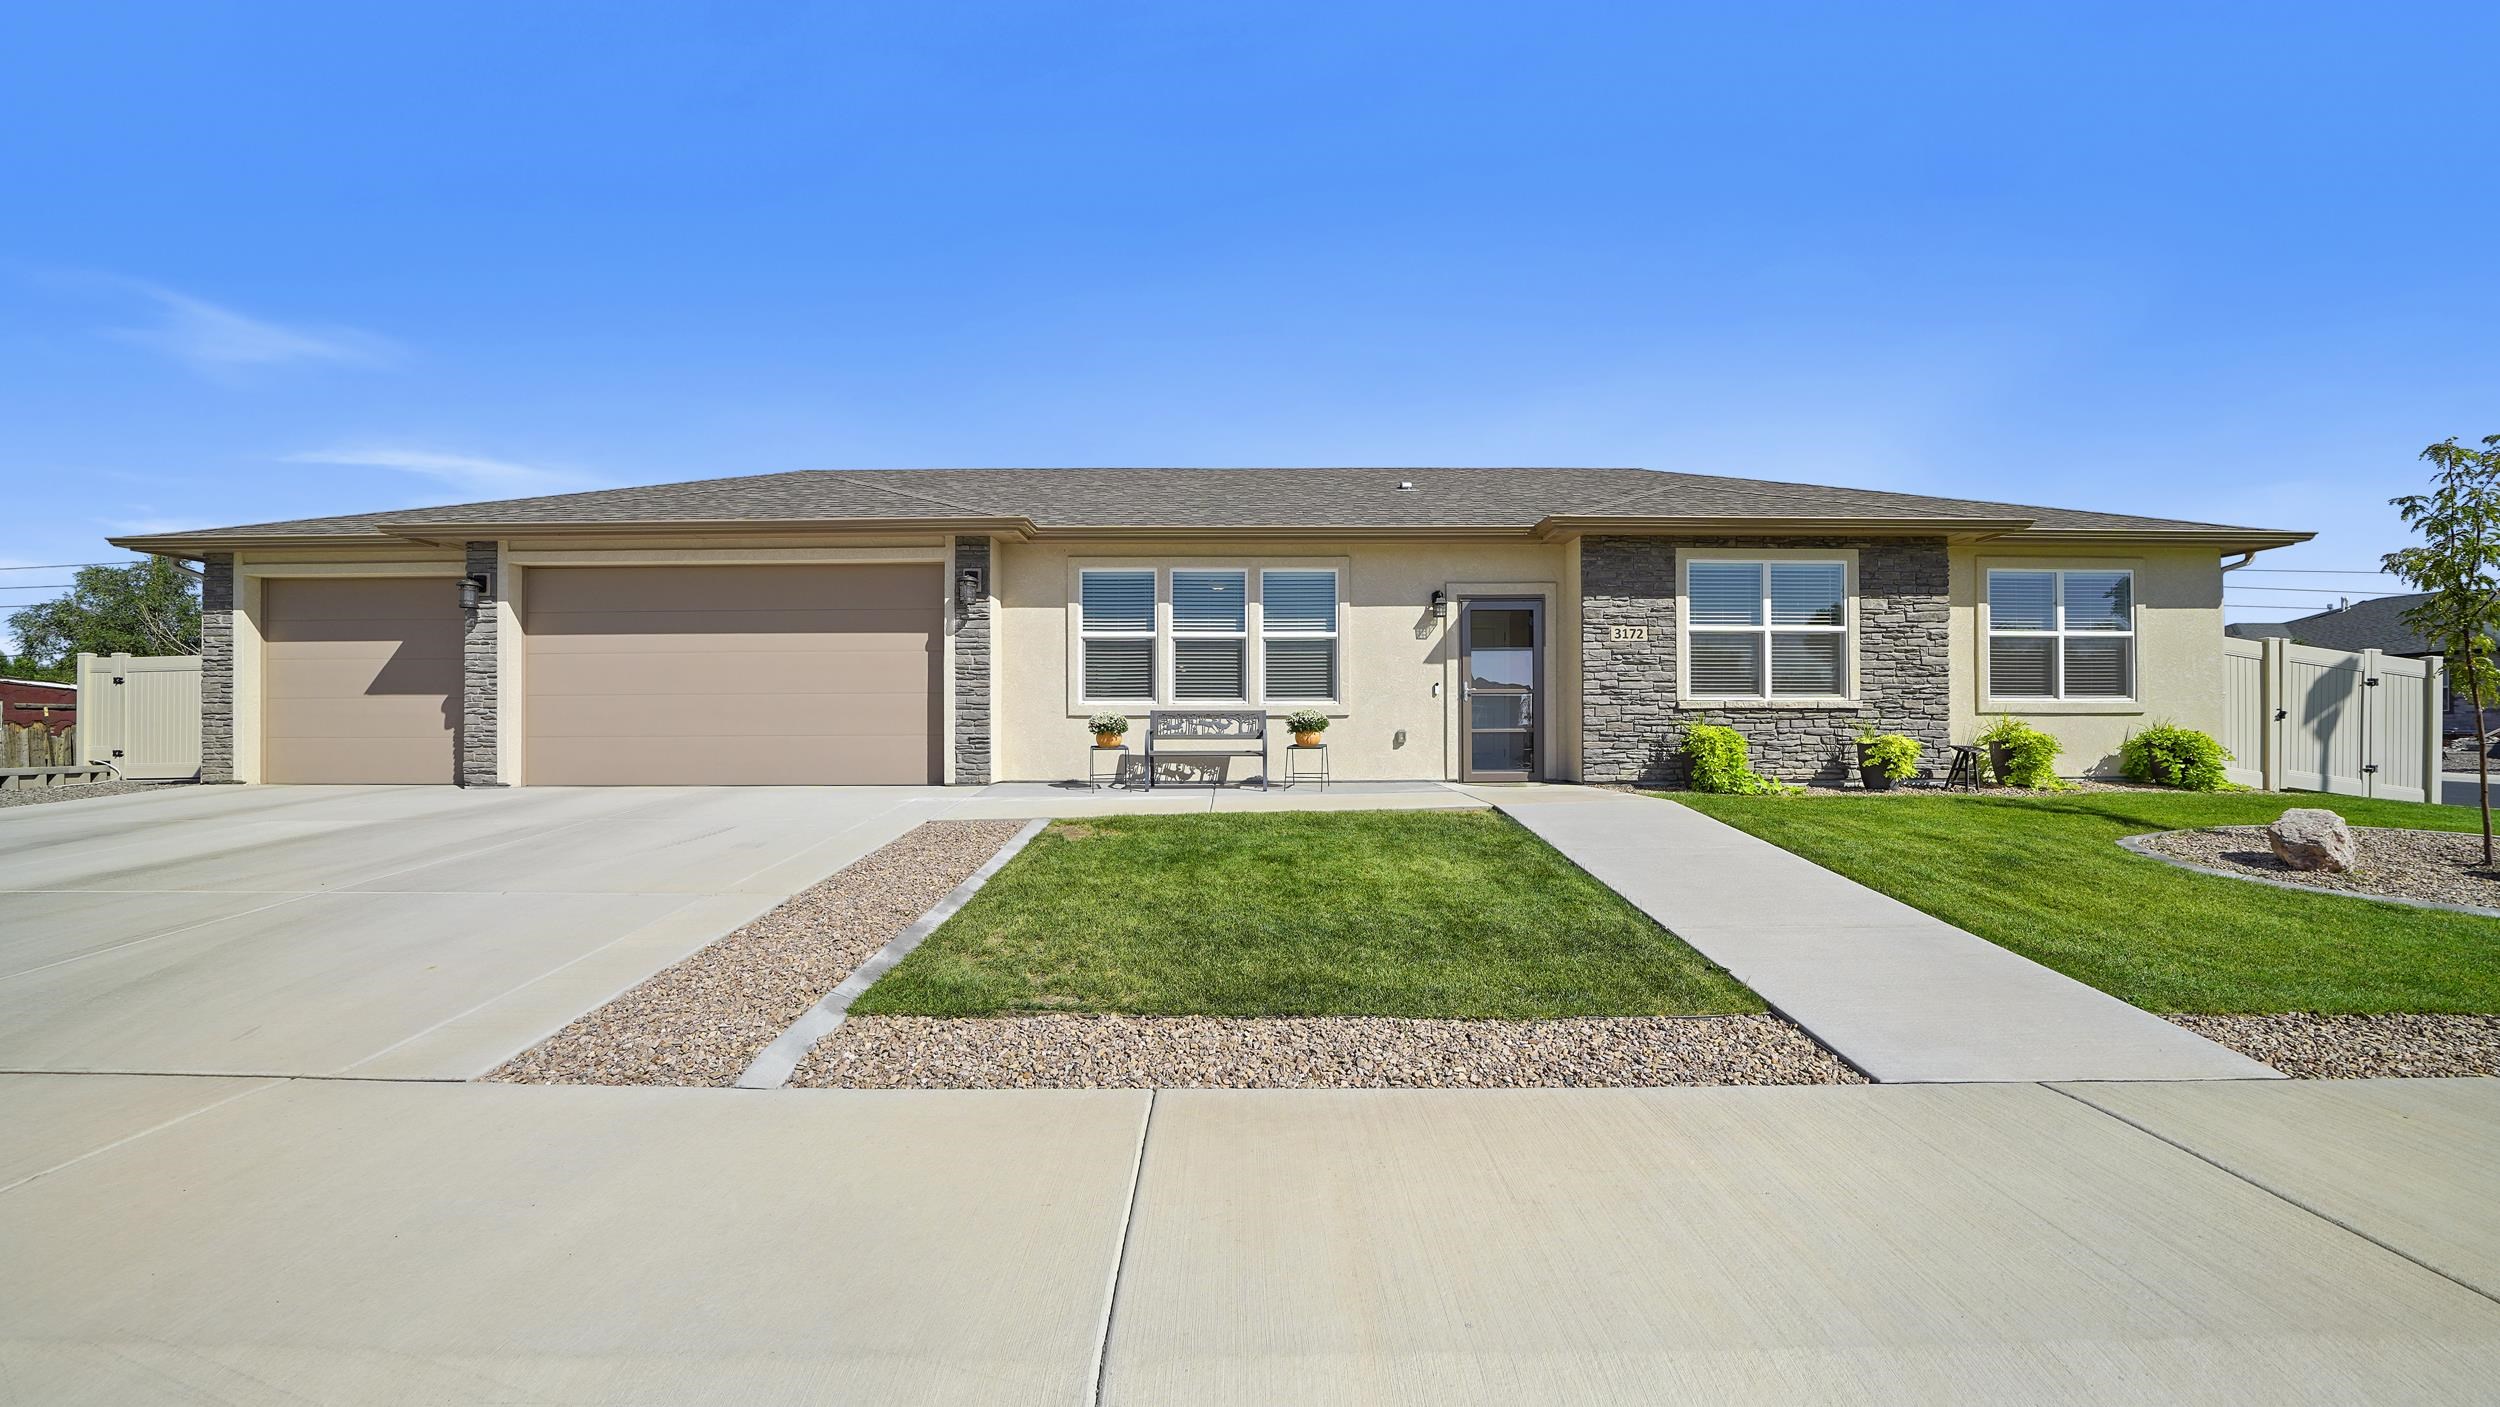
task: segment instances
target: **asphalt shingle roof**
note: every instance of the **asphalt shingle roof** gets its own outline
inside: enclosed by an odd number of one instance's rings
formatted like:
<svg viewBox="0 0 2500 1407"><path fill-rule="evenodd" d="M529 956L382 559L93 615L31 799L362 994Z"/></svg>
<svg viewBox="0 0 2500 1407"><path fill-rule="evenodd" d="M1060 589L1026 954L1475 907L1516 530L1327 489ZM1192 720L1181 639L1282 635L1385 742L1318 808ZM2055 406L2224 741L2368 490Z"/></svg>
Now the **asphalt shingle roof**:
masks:
<svg viewBox="0 0 2500 1407"><path fill-rule="evenodd" d="M2039 530L2264 533L2257 529L2039 506L1639 469L1567 468L1002 468L802 471L228 527L164 536L188 540L290 536L350 538L387 534L392 524L560 524L818 521L909 518L1025 518L1046 529L1169 527L1527 528L1550 516L2023 519Z"/></svg>
<svg viewBox="0 0 2500 1407"><path fill-rule="evenodd" d="M2437 649L2402 620L2405 612L2428 598L2423 594L2410 594L2357 601L2348 606L2321 612L2282 623L2281 632L2298 643L2320 648L2351 651L2377 649L2389 654L2412 656L2435 653Z"/></svg>

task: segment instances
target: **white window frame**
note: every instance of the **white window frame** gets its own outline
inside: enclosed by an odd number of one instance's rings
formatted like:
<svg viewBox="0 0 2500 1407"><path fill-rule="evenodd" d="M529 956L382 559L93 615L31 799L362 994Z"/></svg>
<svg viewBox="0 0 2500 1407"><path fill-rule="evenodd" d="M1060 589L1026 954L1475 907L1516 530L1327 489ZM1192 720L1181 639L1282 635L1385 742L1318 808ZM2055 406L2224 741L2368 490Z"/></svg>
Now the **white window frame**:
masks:
<svg viewBox="0 0 2500 1407"><path fill-rule="evenodd" d="M1857 551L1851 549L1767 548L1691 549L1677 550L1677 685L1679 708L1813 708L1854 707L1859 699L1859 604ZM1696 562L1760 563L1763 567L1762 623L1758 625L1697 625L1692 622L1690 570ZM1839 564L1843 577L1843 620L1838 626L1774 625L1771 618L1770 565ZM1842 636L1843 690L1836 694L1776 694L1771 689L1771 637L1775 634L1829 634ZM1756 635L1762 639L1763 694L1695 694L1691 683L1692 637L1696 634Z"/></svg>
<svg viewBox="0 0 2500 1407"><path fill-rule="evenodd" d="M1983 621L1980 684L1985 698L2000 711L2020 711L2026 705L2048 704L2090 707L2133 708L2141 691L2139 635L2141 603L2137 593L2142 576L2133 562L2075 562L2033 563L2016 560L1996 560L1982 563L1981 584L1989 618ZM2124 631L2067 629L2065 595L2067 575L2083 573L2124 575L2128 580L2128 620ZM2128 692L2123 695L2069 695L2065 688L2064 650L2067 638L2125 641ZM2050 575L2053 580L2053 630L1998 628L1993 618L1994 576L2002 571ZM2056 686L2052 693L2039 695L2001 694L1995 690L1993 671L1994 642L2000 638L2050 639Z"/></svg>
<svg viewBox="0 0 2500 1407"><path fill-rule="evenodd" d="M1224 563L1189 562L1159 567L1158 624L1162 640L1158 648L1164 706L1176 709L1249 707L1260 683L1251 671L1259 664L1251 644L1259 613L1251 590L1256 573L1245 567ZM1172 610L1173 582L1175 573L1228 574L1240 577L1243 596L1242 626L1237 630L1181 629ZM1240 643L1243 674L1243 693L1231 697L1182 699L1178 695L1178 644L1184 640L1230 640Z"/></svg>
<svg viewBox="0 0 2500 1407"><path fill-rule="evenodd" d="M1257 708L1276 713L1309 708L1337 717L1347 716L1355 664L1349 651L1351 560L1345 556L1312 557L1161 558L1070 557L1066 582L1067 712L1076 718L1100 711L1125 711L1133 715L1152 709ZM1174 696L1177 681L1173 645L1175 638L1235 638L1230 631L1175 631L1172 610L1172 575L1175 570L1241 572L1249 594L1244 631L1246 700L1180 699ZM1336 697L1323 700L1269 700L1265 696L1264 572L1271 571L1328 571L1334 578L1337 629L1333 632L1277 631L1276 638L1332 638L1335 642L1333 668ZM1083 580L1091 573L1152 571L1155 578L1155 627L1151 632L1089 631L1083 627ZM1087 639L1153 639L1153 697L1149 699L1095 699L1085 693L1084 649Z"/></svg>
<svg viewBox="0 0 2500 1407"><path fill-rule="evenodd" d="M1072 661L1071 693L1087 709L1152 707L1160 697L1167 663L1162 657L1159 627L1165 615L1166 590L1160 575L1148 567L1107 565L1080 569L1076 574L1070 610L1077 642ZM1142 630L1099 630L1086 628L1083 617L1083 581L1087 575L1136 574L1144 571L1153 577L1153 606L1148 627ZM1148 641L1149 687L1147 697L1131 699L1095 699L1086 694L1086 648L1094 640Z"/></svg>
<svg viewBox="0 0 2500 1407"><path fill-rule="evenodd" d="M1283 564L1263 566L1256 571L1258 580L1252 608L1257 637L1256 660L1258 672L1255 684L1262 706L1326 710L1337 706L1344 692L1344 651L1342 643L1346 612L1344 573L1333 565ZM1331 577L1332 617L1335 628L1328 630L1268 629L1264 616L1266 576L1273 572L1327 573ZM1268 640L1325 640L1330 644L1331 697L1315 699L1270 699L1267 693L1266 648Z"/></svg>

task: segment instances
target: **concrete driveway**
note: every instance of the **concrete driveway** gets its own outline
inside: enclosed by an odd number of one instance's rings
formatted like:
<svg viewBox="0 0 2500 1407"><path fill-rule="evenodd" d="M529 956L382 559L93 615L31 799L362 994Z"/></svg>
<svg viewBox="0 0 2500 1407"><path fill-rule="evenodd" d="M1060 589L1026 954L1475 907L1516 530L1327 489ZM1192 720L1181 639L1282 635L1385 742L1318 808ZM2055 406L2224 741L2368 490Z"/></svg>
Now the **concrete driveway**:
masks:
<svg viewBox="0 0 2500 1407"><path fill-rule="evenodd" d="M939 788L588 788L196 787L0 813L0 1070L464 1079L482 1073L587 1009L939 812L950 798Z"/></svg>

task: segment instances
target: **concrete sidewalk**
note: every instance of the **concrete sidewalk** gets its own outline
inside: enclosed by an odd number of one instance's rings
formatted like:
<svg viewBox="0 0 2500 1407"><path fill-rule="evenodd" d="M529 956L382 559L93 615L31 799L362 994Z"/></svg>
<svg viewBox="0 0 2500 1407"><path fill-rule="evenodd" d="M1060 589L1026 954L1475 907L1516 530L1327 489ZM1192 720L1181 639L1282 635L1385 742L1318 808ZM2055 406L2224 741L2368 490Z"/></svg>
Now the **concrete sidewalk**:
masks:
<svg viewBox="0 0 2500 1407"><path fill-rule="evenodd" d="M2270 1078L2276 1071L1772 845L1670 801L1601 791L1548 789L1512 794L1482 788L1481 794L1717 963L1877 1081L2070 1081Z"/></svg>
<svg viewBox="0 0 2500 1407"><path fill-rule="evenodd" d="M568 1402L958 1404L1759 1403L2484 1402L2500 1373L2491 1206L2500 1201L2500 1081L1754 1088L1579 1091L749 1092L338 1081L0 1075L0 1266L0 1399L51 1404Z"/></svg>

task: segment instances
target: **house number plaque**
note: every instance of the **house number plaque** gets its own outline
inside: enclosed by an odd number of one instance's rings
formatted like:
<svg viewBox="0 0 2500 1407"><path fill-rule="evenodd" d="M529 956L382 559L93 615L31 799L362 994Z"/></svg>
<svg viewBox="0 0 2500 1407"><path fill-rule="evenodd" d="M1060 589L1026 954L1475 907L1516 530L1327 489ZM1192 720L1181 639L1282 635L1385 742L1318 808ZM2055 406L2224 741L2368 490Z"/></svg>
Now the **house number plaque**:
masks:
<svg viewBox="0 0 2500 1407"><path fill-rule="evenodd" d="M1647 642L1650 638L1650 627L1645 624L1611 624L1609 628L1608 640L1615 642Z"/></svg>

